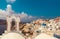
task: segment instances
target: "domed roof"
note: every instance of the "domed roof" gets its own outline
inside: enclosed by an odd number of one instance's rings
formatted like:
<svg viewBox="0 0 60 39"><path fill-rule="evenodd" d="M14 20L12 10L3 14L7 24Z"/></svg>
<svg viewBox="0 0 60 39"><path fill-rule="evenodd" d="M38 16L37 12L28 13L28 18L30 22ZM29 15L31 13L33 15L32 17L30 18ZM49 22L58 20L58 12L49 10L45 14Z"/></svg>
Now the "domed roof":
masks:
<svg viewBox="0 0 60 39"><path fill-rule="evenodd" d="M36 37L34 38L37 39L57 39L57 38L50 36L44 33L42 33Z"/></svg>
<svg viewBox="0 0 60 39"><path fill-rule="evenodd" d="M1 37L1 39L26 39L18 33L9 33Z"/></svg>

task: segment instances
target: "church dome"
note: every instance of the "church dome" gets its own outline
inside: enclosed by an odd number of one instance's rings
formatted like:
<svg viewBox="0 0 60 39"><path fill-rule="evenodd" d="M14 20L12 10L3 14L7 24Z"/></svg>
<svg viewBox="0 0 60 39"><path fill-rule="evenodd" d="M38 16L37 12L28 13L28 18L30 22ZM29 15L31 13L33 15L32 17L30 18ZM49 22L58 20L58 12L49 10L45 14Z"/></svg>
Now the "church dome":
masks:
<svg viewBox="0 0 60 39"><path fill-rule="evenodd" d="M7 34L2 36L1 39L25 39L23 36L18 33L9 33Z"/></svg>
<svg viewBox="0 0 60 39"><path fill-rule="evenodd" d="M36 37L34 38L37 39L58 39L52 36L50 36L44 33L42 33Z"/></svg>

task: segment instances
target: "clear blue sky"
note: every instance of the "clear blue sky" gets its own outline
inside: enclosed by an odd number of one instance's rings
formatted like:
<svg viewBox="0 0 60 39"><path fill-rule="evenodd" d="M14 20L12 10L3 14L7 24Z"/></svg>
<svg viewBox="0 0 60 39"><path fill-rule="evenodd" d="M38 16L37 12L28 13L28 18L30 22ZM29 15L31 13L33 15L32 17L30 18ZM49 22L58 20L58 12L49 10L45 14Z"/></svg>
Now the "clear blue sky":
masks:
<svg viewBox="0 0 60 39"><path fill-rule="evenodd" d="M41 17L39 16L52 17L60 16L60 0L16 0L16 2L15 2L12 4L11 4L13 8L13 10L15 10L17 12L23 12L21 11L27 12L27 14L34 16ZM0 7L1 9L5 9L7 4L9 4L4 0L0 0Z"/></svg>

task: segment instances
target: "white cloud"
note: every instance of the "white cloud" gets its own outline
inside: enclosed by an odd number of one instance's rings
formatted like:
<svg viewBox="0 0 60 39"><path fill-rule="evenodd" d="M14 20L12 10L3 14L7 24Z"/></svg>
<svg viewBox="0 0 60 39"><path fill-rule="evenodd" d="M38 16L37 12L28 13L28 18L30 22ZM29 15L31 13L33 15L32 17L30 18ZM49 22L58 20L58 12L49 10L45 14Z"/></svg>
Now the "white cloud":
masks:
<svg viewBox="0 0 60 39"><path fill-rule="evenodd" d="M17 0L6 0L7 3L13 3Z"/></svg>
<svg viewBox="0 0 60 39"><path fill-rule="evenodd" d="M11 16L13 14L15 14L15 16L20 16L21 22L28 22L32 21L36 19L36 17L26 14L28 13L22 12L18 14L14 13L13 9L12 11L12 6L11 5L7 5L7 6L6 10L4 10L0 9L0 19L6 19L6 15L10 15Z"/></svg>
<svg viewBox="0 0 60 39"><path fill-rule="evenodd" d="M37 17L32 16L27 14L23 12L20 14L20 18L22 22L30 22L31 21L36 20Z"/></svg>
<svg viewBox="0 0 60 39"><path fill-rule="evenodd" d="M6 14L7 14L5 10L0 9L0 19L5 19Z"/></svg>

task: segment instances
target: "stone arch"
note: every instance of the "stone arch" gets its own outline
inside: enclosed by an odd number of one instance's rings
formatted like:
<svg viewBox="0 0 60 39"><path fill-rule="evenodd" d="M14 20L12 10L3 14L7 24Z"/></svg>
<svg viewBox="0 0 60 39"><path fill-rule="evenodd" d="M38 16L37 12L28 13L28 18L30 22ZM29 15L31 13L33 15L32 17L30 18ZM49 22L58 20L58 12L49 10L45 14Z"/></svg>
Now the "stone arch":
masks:
<svg viewBox="0 0 60 39"><path fill-rule="evenodd" d="M8 32L11 31L11 26L12 28L11 23L14 19L15 23L16 31L19 31L19 27L20 17L19 16L17 17L14 15L10 16L7 16L7 30Z"/></svg>

